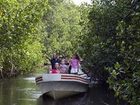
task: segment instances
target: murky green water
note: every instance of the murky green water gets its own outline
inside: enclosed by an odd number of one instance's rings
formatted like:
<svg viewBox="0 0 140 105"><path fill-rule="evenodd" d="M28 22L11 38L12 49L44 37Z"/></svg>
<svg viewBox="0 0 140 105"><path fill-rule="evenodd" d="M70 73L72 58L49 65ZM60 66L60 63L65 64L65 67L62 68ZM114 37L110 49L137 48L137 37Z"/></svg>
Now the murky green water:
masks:
<svg viewBox="0 0 140 105"><path fill-rule="evenodd" d="M22 77L20 78L12 79L0 80L0 105L36 105L36 100L39 96L40 94L39 90L38 92L34 81L34 77L28 77L24 78Z"/></svg>
<svg viewBox="0 0 140 105"><path fill-rule="evenodd" d="M31 76L29 77L24 77L16 78L12 79L0 80L0 105L116 105L116 103L115 98L113 98L109 91L105 89L101 86L102 87L96 87L90 90L87 93L78 95L63 99L55 101L48 97L40 97L41 93L38 89L34 81L35 77Z"/></svg>

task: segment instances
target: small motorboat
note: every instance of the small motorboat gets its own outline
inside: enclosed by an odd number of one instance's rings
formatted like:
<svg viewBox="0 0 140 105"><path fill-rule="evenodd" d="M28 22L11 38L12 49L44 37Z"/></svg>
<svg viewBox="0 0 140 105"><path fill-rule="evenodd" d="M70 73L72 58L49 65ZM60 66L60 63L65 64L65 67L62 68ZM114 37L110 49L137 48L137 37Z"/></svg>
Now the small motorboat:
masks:
<svg viewBox="0 0 140 105"><path fill-rule="evenodd" d="M89 84L89 80L85 74L81 75L71 74L44 74L41 76L36 77L36 83L41 91L43 96L44 94L50 96L54 99L64 98L65 97L73 95L80 93L86 92L88 89Z"/></svg>

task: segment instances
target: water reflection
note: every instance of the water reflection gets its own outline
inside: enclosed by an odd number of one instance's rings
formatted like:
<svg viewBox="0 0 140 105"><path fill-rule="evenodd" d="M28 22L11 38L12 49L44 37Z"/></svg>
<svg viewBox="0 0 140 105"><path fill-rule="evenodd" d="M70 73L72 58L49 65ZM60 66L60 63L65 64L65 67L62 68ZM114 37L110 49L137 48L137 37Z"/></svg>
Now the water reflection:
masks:
<svg viewBox="0 0 140 105"><path fill-rule="evenodd" d="M83 99L85 98L83 97L87 95L83 94L79 94L81 95L77 95L67 98L57 100L53 100L53 99L47 96L43 96L39 97L37 101L38 103L38 105L83 105L79 103L83 103L85 101Z"/></svg>
<svg viewBox="0 0 140 105"><path fill-rule="evenodd" d="M14 79L9 79L1 80L0 83L0 105L36 105L36 100L40 95L41 93L38 91L37 91L35 83L30 81L31 80L26 80L22 78L18 78Z"/></svg>
<svg viewBox="0 0 140 105"><path fill-rule="evenodd" d="M95 86L92 90L91 88L88 93L76 95L68 98L57 100L54 101L54 100L49 97L45 96L41 96L40 98L41 93L38 89L36 85L34 79L36 78L32 77L28 77L24 78L20 77L21 78L11 79L1 80L0 83L0 105L117 105L115 99L110 91L102 86L96 87Z"/></svg>

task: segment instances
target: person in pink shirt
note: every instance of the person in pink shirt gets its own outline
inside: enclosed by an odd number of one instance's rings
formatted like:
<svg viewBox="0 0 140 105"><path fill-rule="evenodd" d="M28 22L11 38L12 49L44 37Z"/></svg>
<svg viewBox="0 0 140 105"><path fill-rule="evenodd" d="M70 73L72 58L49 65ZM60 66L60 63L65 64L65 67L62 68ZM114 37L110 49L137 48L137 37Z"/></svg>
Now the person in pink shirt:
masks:
<svg viewBox="0 0 140 105"><path fill-rule="evenodd" d="M79 57L76 53L75 55L73 55L72 59L70 61L71 70L70 71L71 74L78 74L79 66L80 62Z"/></svg>

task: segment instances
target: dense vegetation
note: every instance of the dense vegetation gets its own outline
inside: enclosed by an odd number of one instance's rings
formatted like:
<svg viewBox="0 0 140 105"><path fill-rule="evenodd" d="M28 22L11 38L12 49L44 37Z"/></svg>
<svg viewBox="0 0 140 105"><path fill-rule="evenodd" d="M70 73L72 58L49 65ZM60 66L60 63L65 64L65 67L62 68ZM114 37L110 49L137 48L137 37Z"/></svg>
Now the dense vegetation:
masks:
<svg viewBox="0 0 140 105"><path fill-rule="evenodd" d="M78 42L80 38L81 26L79 23L80 19L80 14L78 6L77 6L72 2L68 0L49 0L48 3L49 7L47 12L44 17L44 21L46 28L47 36L45 42L45 46L47 50L46 53L48 57L52 56L52 53L56 52L61 54L68 55L68 56L72 54L72 52L76 52L79 46L78 47Z"/></svg>
<svg viewBox="0 0 140 105"><path fill-rule="evenodd" d="M88 31L82 31L87 35L82 35L83 37L83 52L81 52L85 61L85 66L90 69L93 73L95 77L106 81L109 83L110 88L111 88L115 91L115 95L128 101L130 104L135 105L139 105L140 103L140 65L140 26L140 3L136 0L133 1L129 0L102 0L100 1L96 0L90 10L88 18L89 18L88 23L85 25L85 29L86 27Z"/></svg>
<svg viewBox="0 0 140 105"><path fill-rule="evenodd" d="M22 1L18 0L0 0L0 69L1 77L10 76L16 73L27 72L31 71L32 70L38 66L43 60L42 55L43 43L41 42L43 38L43 31L42 22L41 20L45 10L46 10L47 6L47 1L45 0L31 0L33 1L27 0Z"/></svg>
<svg viewBox="0 0 140 105"><path fill-rule="evenodd" d="M115 95L119 98L127 100L130 104L135 105L140 105L140 52L140 2L137 0L94 0L93 5L83 4L78 6L69 0L47 0L31 0L0 0L0 77L10 76L14 73L21 73L30 72L34 70L43 65L52 54L53 52L57 52L65 55L70 56L77 51L85 62L83 62L85 70L88 69L93 73L94 77L106 82L110 85L108 86L115 91Z"/></svg>

